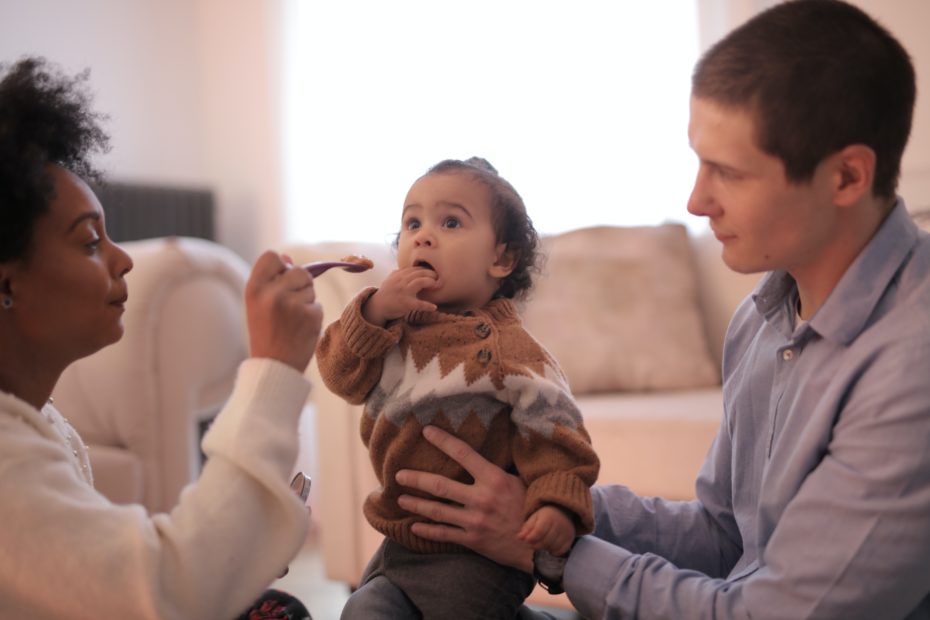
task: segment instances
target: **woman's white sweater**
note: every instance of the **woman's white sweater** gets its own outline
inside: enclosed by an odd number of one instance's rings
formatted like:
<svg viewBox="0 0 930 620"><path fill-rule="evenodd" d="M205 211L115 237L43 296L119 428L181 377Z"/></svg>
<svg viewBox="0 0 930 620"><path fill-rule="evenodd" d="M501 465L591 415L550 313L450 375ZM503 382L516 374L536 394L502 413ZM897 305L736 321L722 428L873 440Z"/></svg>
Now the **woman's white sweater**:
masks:
<svg viewBox="0 0 930 620"><path fill-rule="evenodd" d="M93 489L86 448L72 428L50 403L40 411L10 394L0 393L0 618L60 619L101 618L228 620L241 612L276 578L301 547L308 523L307 510L289 488L289 477L298 452L298 420L310 388L304 376L290 367L272 360L249 359L241 365L234 392L202 442L207 459L201 477L182 492L178 505L168 514L149 515L141 505L115 505Z"/></svg>

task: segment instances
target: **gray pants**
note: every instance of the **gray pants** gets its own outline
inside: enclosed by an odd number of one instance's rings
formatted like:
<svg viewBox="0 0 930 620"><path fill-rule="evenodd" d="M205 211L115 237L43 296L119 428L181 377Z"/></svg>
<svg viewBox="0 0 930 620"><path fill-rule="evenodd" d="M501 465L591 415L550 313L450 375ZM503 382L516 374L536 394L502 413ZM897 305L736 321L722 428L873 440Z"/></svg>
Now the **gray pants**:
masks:
<svg viewBox="0 0 930 620"><path fill-rule="evenodd" d="M437 620L458 619L485 619L546 618L522 607L522 603L532 590L535 582L531 576L519 570L503 566L472 552L428 554L414 552L387 538L370 561L359 587L349 598L341 616L342 620L411 619Z"/></svg>

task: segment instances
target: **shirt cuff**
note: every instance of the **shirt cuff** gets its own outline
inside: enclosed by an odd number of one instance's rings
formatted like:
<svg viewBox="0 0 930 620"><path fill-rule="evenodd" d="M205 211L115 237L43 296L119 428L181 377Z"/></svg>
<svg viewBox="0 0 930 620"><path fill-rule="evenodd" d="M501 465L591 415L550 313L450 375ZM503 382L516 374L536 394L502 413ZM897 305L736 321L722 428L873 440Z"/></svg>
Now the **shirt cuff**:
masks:
<svg viewBox="0 0 930 620"><path fill-rule="evenodd" d="M579 539L573 548L566 564L563 579L563 585L570 600L583 617L602 617L605 610L610 592L614 587L623 567L634 555L625 549L589 535Z"/></svg>

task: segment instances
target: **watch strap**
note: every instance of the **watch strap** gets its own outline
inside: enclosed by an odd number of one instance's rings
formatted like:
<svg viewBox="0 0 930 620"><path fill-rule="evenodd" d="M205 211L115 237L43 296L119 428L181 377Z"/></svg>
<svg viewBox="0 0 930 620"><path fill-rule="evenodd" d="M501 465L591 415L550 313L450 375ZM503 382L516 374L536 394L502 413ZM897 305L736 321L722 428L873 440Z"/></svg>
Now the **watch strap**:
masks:
<svg viewBox="0 0 930 620"><path fill-rule="evenodd" d="M552 595L564 593L563 580L565 565L572 550L580 537L576 537L569 549L563 556L555 556L545 550L535 550L533 556L533 576L539 585Z"/></svg>

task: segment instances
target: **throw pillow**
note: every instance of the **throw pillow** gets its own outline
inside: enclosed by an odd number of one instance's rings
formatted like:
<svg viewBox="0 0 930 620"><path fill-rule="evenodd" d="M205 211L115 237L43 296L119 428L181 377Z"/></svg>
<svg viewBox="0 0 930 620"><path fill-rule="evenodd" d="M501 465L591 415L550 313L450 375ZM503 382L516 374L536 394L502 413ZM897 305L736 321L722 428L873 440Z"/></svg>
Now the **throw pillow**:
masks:
<svg viewBox="0 0 930 620"><path fill-rule="evenodd" d="M711 357L700 313L692 248L685 227L676 223L650 227L598 227L577 230L542 239L542 250L546 257L543 271L522 311L527 329L552 353L566 374L574 394L622 391L643 391L705 387L719 384L719 372Z"/></svg>

